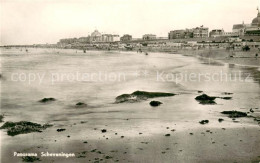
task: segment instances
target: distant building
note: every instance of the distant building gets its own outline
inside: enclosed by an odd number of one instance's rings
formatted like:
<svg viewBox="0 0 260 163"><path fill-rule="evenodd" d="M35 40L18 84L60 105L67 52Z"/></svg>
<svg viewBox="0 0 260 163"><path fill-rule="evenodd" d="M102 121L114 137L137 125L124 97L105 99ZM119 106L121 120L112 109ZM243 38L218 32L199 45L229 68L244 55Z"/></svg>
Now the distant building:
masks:
<svg viewBox="0 0 260 163"><path fill-rule="evenodd" d="M132 40L132 36L128 34L123 35L120 39L122 41L131 41Z"/></svg>
<svg viewBox="0 0 260 163"><path fill-rule="evenodd" d="M119 42L120 40L120 36L118 35L114 35L112 36L113 38L113 42Z"/></svg>
<svg viewBox="0 0 260 163"><path fill-rule="evenodd" d="M90 41L90 37L80 37L78 40L79 43L89 43Z"/></svg>
<svg viewBox="0 0 260 163"><path fill-rule="evenodd" d="M155 40L156 39L156 35L152 34L147 34L143 35L142 39L143 37L143 40Z"/></svg>
<svg viewBox="0 0 260 163"><path fill-rule="evenodd" d="M233 27L232 31L233 33L237 33L241 36L243 36L245 32L246 27L251 25L247 24L244 24L244 22L241 24L234 24Z"/></svg>
<svg viewBox="0 0 260 163"><path fill-rule="evenodd" d="M198 42L197 44L197 41L187 41L187 45L191 46L189 47L197 46Z"/></svg>
<svg viewBox="0 0 260 163"><path fill-rule="evenodd" d="M240 35L240 33L238 32L225 32L224 31L223 36L230 37L239 37Z"/></svg>
<svg viewBox="0 0 260 163"><path fill-rule="evenodd" d="M168 39L178 39L195 38L204 38L208 37L208 35L209 29L206 27L200 26L202 27L197 27L192 29L174 30L169 32L168 35Z"/></svg>
<svg viewBox="0 0 260 163"><path fill-rule="evenodd" d="M236 33L240 36L246 35L253 36L260 36L260 13L258 8L257 7L258 12L257 17L252 20L251 24L244 24L244 22L241 24L237 24L233 25L232 33Z"/></svg>
<svg viewBox="0 0 260 163"><path fill-rule="evenodd" d="M66 38L64 39L60 39L59 43L62 44L72 44L77 42L77 38Z"/></svg>
<svg viewBox="0 0 260 163"><path fill-rule="evenodd" d="M189 38L193 38L193 32L191 30L187 29L185 30L174 30L169 32L168 35L168 39L180 39Z"/></svg>
<svg viewBox="0 0 260 163"><path fill-rule="evenodd" d="M94 30L96 31L92 32L90 36L77 38L70 38L60 39L58 43L57 44L61 47L68 47L68 45L75 45L86 44L94 42L100 43L105 42L116 42L120 41L120 37L119 35L105 34L102 35L98 30Z"/></svg>
<svg viewBox="0 0 260 163"><path fill-rule="evenodd" d="M101 42L102 40L102 36L100 32L97 31L99 30L95 30L95 31L91 33L90 40L92 42Z"/></svg>
<svg viewBox="0 0 260 163"><path fill-rule="evenodd" d="M132 38L133 41L142 41L144 39L142 38Z"/></svg>
<svg viewBox="0 0 260 163"><path fill-rule="evenodd" d="M101 37L101 41L104 42L113 42L113 35L111 34L103 34Z"/></svg>
<svg viewBox="0 0 260 163"><path fill-rule="evenodd" d="M248 46L251 48L260 48L260 42L243 42L242 45L245 46L247 45Z"/></svg>
<svg viewBox="0 0 260 163"><path fill-rule="evenodd" d="M258 12L257 17L252 20L251 26L247 27L245 31L245 35L250 35L255 36L253 35L260 36L260 13L258 8L257 7Z"/></svg>
<svg viewBox="0 0 260 163"><path fill-rule="evenodd" d="M238 37L232 37L228 38L228 41L231 42L243 42L241 41L243 40Z"/></svg>
<svg viewBox="0 0 260 163"><path fill-rule="evenodd" d="M95 30L91 35L89 40L91 41L89 42L115 42L120 41L120 36L118 35L106 34L102 34L97 30Z"/></svg>
<svg viewBox="0 0 260 163"><path fill-rule="evenodd" d="M211 31L210 30L209 37L214 37L212 38L223 36L224 34L224 30L222 29L215 29Z"/></svg>
<svg viewBox="0 0 260 163"><path fill-rule="evenodd" d="M202 27L197 27L193 29L193 37L196 38L207 38L207 36L208 38L209 28L201 26Z"/></svg>
<svg viewBox="0 0 260 163"><path fill-rule="evenodd" d="M64 39L60 39L58 43L56 44L60 47L72 47L70 46L74 45L78 43L78 39L76 38L66 38Z"/></svg>

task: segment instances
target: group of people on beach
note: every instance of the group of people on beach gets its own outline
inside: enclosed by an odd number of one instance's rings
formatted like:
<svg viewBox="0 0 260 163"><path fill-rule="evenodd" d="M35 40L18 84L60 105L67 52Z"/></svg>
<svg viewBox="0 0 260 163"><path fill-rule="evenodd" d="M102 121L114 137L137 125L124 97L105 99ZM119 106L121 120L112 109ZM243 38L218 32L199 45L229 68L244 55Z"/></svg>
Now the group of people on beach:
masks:
<svg viewBox="0 0 260 163"><path fill-rule="evenodd" d="M137 53L142 53L142 49L140 47L137 51ZM148 55L148 52L145 52L145 55Z"/></svg>

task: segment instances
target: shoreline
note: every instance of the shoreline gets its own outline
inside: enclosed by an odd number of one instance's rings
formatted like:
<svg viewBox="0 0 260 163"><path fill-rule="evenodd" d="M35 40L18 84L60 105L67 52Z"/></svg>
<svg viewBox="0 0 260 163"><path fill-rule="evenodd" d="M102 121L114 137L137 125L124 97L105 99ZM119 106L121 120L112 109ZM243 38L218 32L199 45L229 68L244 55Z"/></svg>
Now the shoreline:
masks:
<svg viewBox="0 0 260 163"><path fill-rule="evenodd" d="M247 52L241 50L237 50L229 51L225 49L199 49L201 50L195 49L186 49L170 48L170 49L143 47L141 52L140 54L148 52L152 53L179 54L184 56L188 56L197 57L204 59L212 59L212 60L227 64L233 64L237 66L252 67L260 67L260 59L259 55L256 59L255 54L260 52L255 49L252 50ZM119 49L109 49L111 50L103 49L92 48L90 49L85 50L89 52L93 51L96 52L100 51L109 52L130 52L134 53L138 51L140 49L138 48L134 48L133 50ZM48 48L40 47L43 49L52 49L71 50L82 51L84 54L84 49L80 48ZM244 64L242 60L246 60ZM36 48L30 47L31 48L35 49ZM232 56L234 57L229 57Z"/></svg>
<svg viewBox="0 0 260 163"><path fill-rule="evenodd" d="M256 49L252 49L251 51L246 52L241 50L237 50L229 51L225 49L213 49L215 48L209 49L199 49L201 50L195 49L188 49L168 48L160 48L146 47L142 47L142 54L149 53L155 53L176 54L180 54L184 56L201 57L201 58L210 59L217 61L219 61L223 63L232 64L239 66L256 67L260 67L260 59L259 55L256 59L255 55L256 53L260 53L260 51ZM85 51L100 51L111 52L115 51L116 52L131 52L135 53L136 52L139 54L138 52L139 48L134 48L133 50L119 49L109 49L111 50L104 49L100 49L92 48ZM83 53L84 50L79 48L80 49L68 48L70 50L82 50ZM65 51L67 49L61 48Z"/></svg>

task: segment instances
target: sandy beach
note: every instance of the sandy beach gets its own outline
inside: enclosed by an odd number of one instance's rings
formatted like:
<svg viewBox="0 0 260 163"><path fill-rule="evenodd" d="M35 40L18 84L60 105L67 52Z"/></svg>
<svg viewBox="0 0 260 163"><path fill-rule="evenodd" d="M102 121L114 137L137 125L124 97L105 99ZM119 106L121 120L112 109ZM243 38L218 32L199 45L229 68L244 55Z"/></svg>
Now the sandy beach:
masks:
<svg viewBox="0 0 260 163"><path fill-rule="evenodd" d="M54 125L40 132L35 132L13 136L7 135L6 129L1 129L1 162L22 162L24 158L15 156L13 152L28 153L37 153L41 162L141 162L184 162L228 162L233 163L260 162L260 130L259 126L260 108L260 78L259 59L252 58L240 62L238 58L226 59L226 53L218 58L212 52L212 61L203 55L192 55L182 52L171 54L152 52L147 55L134 52L96 51L89 51L85 53L74 50L54 49L29 49L29 53L15 49L2 49L1 54L1 112L4 116L1 126L6 122L28 121L41 124L50 124ZM115 103L116 97L123 94L130 94L138 90L142 91L175 93L175 96L150 98L136 102ZM203 94L216 97L216 105L203 105L194 99ZM247 117L231 118L220 112L236 110L247 113ZM76 157L42 157L40 152L59 153L73 153ZM154 108L148 104L154 99L163 103L159 106ZM51 97L57 100L47 103L40 103L39 100ZM82 74L94 77L83 80ZM209 120L208 124L199 124L203 120ZM80 107L76 106L80 102L87 104ZM21 80L18 76L22 74L26 80ZM237 66L238 62L248 66ZM33 73L38 75L32 80ZM66 129L58 133L57 129ZM221 98L231 97L227 100Z"/></svg>
<svg viewBox="0 0 260 163"><path fill-rule="evenodd" d="M190 56L193 56L205 58L217 60L221 62L230 64L234 64L238 66L247 66L252 67L254 66L259 67L260 65L260 59L258 56L256 59L255 55L259 53L259 50L255 49L247 52L241 50L237 50L231 51L223 49L205 49L201 50L179 50L178 53Z"/></svg>

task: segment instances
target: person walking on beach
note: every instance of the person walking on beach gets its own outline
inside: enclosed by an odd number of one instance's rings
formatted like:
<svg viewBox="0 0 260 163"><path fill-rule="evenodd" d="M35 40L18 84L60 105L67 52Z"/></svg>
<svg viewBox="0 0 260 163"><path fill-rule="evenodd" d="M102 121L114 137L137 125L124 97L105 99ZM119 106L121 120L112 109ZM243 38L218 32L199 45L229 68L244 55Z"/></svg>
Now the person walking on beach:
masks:
<svg viewBox="0 0 260 163"><path fill-rule="evenodd" d="M258 53L256 53L255 56L256 60L258 57Z"/></svg>

